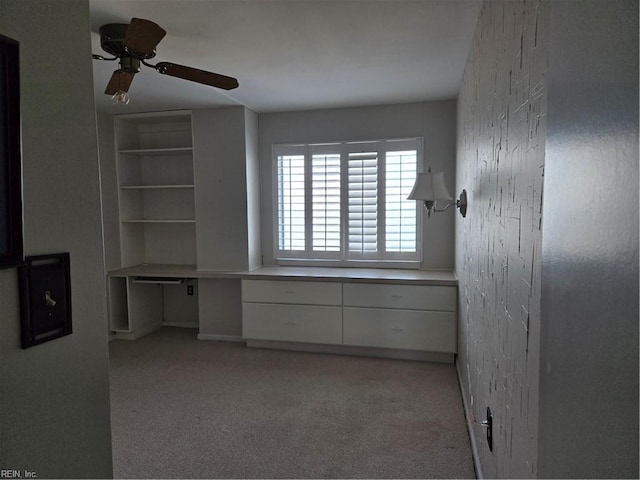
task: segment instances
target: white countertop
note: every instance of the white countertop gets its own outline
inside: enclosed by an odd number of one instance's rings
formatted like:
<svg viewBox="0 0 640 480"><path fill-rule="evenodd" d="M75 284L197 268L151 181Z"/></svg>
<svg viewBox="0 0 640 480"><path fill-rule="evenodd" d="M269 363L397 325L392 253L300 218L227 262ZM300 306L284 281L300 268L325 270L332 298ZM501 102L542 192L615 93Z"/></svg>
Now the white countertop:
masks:
<svg viewBox="0 0 640 480"><path fill-rule="evenodd" d="M428 285L457 285L457 279L454 272L450 270L428 270L355 268L315 267L288 267L266 266L246 273L243 278L248 279L257 277L279 279L288 278L302 280L306 279L311 280L340 281L371 283L412 283Z"/></svg>
<svg viewBox="0 0 640 480"><path fill-rule="evenodd" d="M303 281L327 281L363 283L401 283L405 284L457 286L457 279L453 270L428 270L364 268L318 267L292 267L266 266L250 271L219 271L199 270L193 265L143 264L135 266L109 271L108 275L114 277L138 276L143 277L190 278L227 278L250 279L293 279Z"/></svg>

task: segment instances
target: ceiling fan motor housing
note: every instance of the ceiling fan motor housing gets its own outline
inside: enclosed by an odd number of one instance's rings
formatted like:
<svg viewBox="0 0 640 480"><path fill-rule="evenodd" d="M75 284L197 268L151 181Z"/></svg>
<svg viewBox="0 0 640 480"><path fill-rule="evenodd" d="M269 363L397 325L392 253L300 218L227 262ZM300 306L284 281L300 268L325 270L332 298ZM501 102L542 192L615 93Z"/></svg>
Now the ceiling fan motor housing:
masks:
<svg viewBox="0 0 640 480"><path fill-rule="evenodd" d="M108 53L120 58L122 63L122 59L127 58L132 58L133 53L128 51L125 47L124 40L129 24L114 23L104 25L99 28L99 32L101 39L101 48ZM135 57L146 59L153 58L156 54L155 49L151 53L144 55L136 53L134 59L137 60ZM129 70L123 64L122 68L128 71L136 72L140 71L139 61L137 61L137 70Z"/></svg>

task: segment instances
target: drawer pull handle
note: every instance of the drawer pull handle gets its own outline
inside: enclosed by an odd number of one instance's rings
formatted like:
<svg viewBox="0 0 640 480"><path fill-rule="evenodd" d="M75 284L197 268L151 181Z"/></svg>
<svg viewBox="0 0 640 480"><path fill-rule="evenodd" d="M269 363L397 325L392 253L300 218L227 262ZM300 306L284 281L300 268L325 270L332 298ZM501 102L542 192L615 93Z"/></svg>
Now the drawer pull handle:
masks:
<svg viewBox="0 0 640 480"><path fill-rule="evenodd" d="M394 299L399 299L403 298L403 295L402 295L395 294L390 297Z"/></svg>
<svg viewBox="0 0 640 480"><path fill-rule="evenodd" d="M296 292L293 290L287 290L283 292L286 294L293 294Z"/></svg>
<svg viewBox="0 0 640 480"><path fill-rule="evenodd" d="M285 326L296 326L297 324L297 323L293 321L289 321L284 323Z"/></svg>
<svg viewBox="0 0 640 480"><path fill-rule="evenodd" d="M397 332L399 333L404 331L404 329L399 327L396 327L392 328L392 331Z"/></svg>

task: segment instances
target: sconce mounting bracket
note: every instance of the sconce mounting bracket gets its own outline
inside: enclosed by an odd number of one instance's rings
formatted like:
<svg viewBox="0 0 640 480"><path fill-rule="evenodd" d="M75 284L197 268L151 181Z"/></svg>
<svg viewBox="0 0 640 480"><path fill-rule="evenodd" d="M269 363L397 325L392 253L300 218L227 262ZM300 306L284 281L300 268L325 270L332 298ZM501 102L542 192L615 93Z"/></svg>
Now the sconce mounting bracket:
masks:
<svg viewBox="0 0 640 480"><path fill-rule="evenodd" d="M460 195L458 200L456 201L456 205L459 209L460 213L462 217L466 217L467 205L467 193L465 189L463 189Z"/></svg>

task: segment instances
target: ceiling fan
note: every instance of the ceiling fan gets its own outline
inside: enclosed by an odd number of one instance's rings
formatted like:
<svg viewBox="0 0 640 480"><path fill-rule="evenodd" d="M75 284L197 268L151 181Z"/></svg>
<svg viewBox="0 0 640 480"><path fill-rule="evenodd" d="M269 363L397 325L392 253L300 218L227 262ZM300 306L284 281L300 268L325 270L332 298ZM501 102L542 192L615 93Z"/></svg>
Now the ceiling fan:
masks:
<svg viewBox="0 0 640 480"><path fill-rule="evenodd" d="M228 90L238 88L238 82L235 78L169 62L160 62L154 65L145 61L152 58L157 54L155 48L166 34L165 30L152 21L133 17L130 24L111 23L101 26L99 32L101 39L101 46L104 51L115 56L111 58L106 58L100 55L93 54L93 58L99 60L119 60L119 68L111 76L104 93L113 96L116 101L128 103L128 91L135 75L141 70L140 64L153 68L160 73L218 88Z"/></svg>

